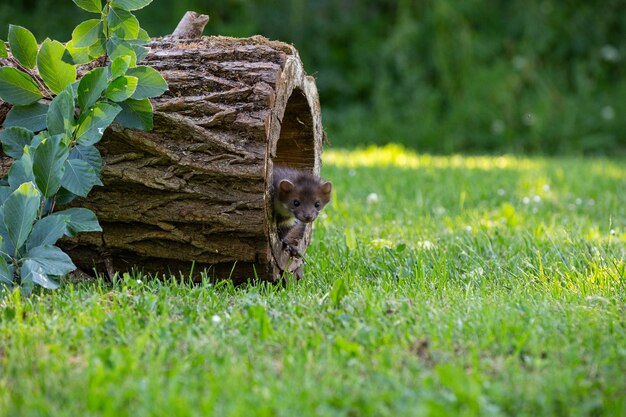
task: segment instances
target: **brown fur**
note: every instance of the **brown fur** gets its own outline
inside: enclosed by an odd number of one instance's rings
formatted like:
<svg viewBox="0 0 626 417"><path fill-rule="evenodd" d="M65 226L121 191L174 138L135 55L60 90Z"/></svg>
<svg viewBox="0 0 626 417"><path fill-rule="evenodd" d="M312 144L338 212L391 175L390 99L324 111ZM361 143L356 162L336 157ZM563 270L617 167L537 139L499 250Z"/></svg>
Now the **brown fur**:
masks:
<svg viewBox="0 0 626 417"><path fill-rule="evenodd" d="M326 204L330 201L332 188L331 183L307 172L290 168L274 167L272 190L272 194L274 205L274 212L280 238L293 254L293 247L294 241L301 237L306 223L313 222Z"/></svg>

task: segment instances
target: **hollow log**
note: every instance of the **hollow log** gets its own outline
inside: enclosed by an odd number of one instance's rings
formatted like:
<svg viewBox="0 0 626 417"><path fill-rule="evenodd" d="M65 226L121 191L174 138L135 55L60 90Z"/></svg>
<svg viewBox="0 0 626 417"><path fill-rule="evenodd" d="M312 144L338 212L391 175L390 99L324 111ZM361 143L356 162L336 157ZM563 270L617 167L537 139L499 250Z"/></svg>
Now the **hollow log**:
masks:
<svg viewBox="0 0 626 417"><path fill-rule="evenodd" d="M302 276L303 259L289 255L278 238L272 211L270 192L272 171L275 164L293 167L319 174L323 133L319 100L314 78L306 75L296 49L288 44L271 41L259 36L249 38L209 37L185 39L170 36L153 40L144 63L160 71L169 84L169 91L152 101L154 108L154 129L148 132L129 129L115 123L106 131L98 147L103 157L103 187L96 187L87 198L76 200L73 205L90 208L96 212L103 229L103 233L86 233L60 243L81 270L127 271L135 268L151 273L192 275L197 278L200 271L206 270L211 278L230 278L238 282L250 279L276 281L286 273ZM304 255L312 236L308 225L297 248ZM11 162L5 155L0 162L0 170L6 174ZM10 106L0 101L0 124Z"/></svg>

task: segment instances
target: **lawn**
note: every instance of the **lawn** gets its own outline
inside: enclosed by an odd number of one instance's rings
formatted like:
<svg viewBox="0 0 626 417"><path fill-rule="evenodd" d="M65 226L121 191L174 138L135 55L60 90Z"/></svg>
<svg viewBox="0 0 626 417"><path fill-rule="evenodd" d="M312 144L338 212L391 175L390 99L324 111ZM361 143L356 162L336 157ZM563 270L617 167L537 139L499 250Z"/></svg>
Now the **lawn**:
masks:
<svg viewBox="0 0 626 417"><path fill-rule="evenodd" d="M334 182L335 195L316 225L303 280L283 287L259 284L234 287L228 282L187 284L174 277L158 281L138 274L121 276L114 282L67 283L58 291L37 291L30 299L13 292L0 300L0 416L14 416L607 416L626 416L626 165L623 160L554 158L427 156L390 146L358 151L330 150L324 154L324 175Z"/></svg>

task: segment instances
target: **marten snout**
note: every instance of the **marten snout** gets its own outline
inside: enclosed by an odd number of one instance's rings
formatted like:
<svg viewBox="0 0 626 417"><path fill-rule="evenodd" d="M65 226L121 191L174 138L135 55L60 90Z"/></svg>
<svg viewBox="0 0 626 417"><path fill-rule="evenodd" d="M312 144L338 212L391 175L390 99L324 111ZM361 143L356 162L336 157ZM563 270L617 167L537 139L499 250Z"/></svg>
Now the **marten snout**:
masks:
<svg viewBox="0 0 626 417"><path fill-rule="evenodd" d="M296 217L301 221L305 223L309 223L315 220L317 216L317 212L309 212L307 213L296 213Z"/></svg>

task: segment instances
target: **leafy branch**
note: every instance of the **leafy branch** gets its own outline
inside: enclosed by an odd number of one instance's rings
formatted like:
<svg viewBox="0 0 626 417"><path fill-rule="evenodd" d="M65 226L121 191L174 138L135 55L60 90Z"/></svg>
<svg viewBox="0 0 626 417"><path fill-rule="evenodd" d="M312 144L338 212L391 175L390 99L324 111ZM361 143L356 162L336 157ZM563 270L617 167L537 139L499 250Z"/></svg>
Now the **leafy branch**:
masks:
<svg viewBox="0 0 626 417"><path fill-rule="evenodd" d="M55 245L62 236L74 236L79 232L102 231L94 212L84 208L73 208L54 212L58 204L65 205L77 197L86 197L94 186L101 186L102 158L96 146L107 128L115 121L128 127L148 130L152 128L153 109L149 99L160 95L167 90L167 84L161 75L151 67L137 65L149 51L144 45L151 39L132 12L148 5L152 0L92 0L72 0L77 6L99 16L81 23L73 30L71 40L64 44L48 38L38 45L32 33L26 28L10 24L7 49L4 41L0 40L0 58L6 58L13 66L0 67L0 99L12 105L0 132L0 140L4 153L15 160L6 177L0 180L0 289L21 286L23 292L30 292L36 284L46 288L57 288L57 278L75 270L74 265L68 255ZM77 80L77 66L94 62L101 64Z"/></svg>

